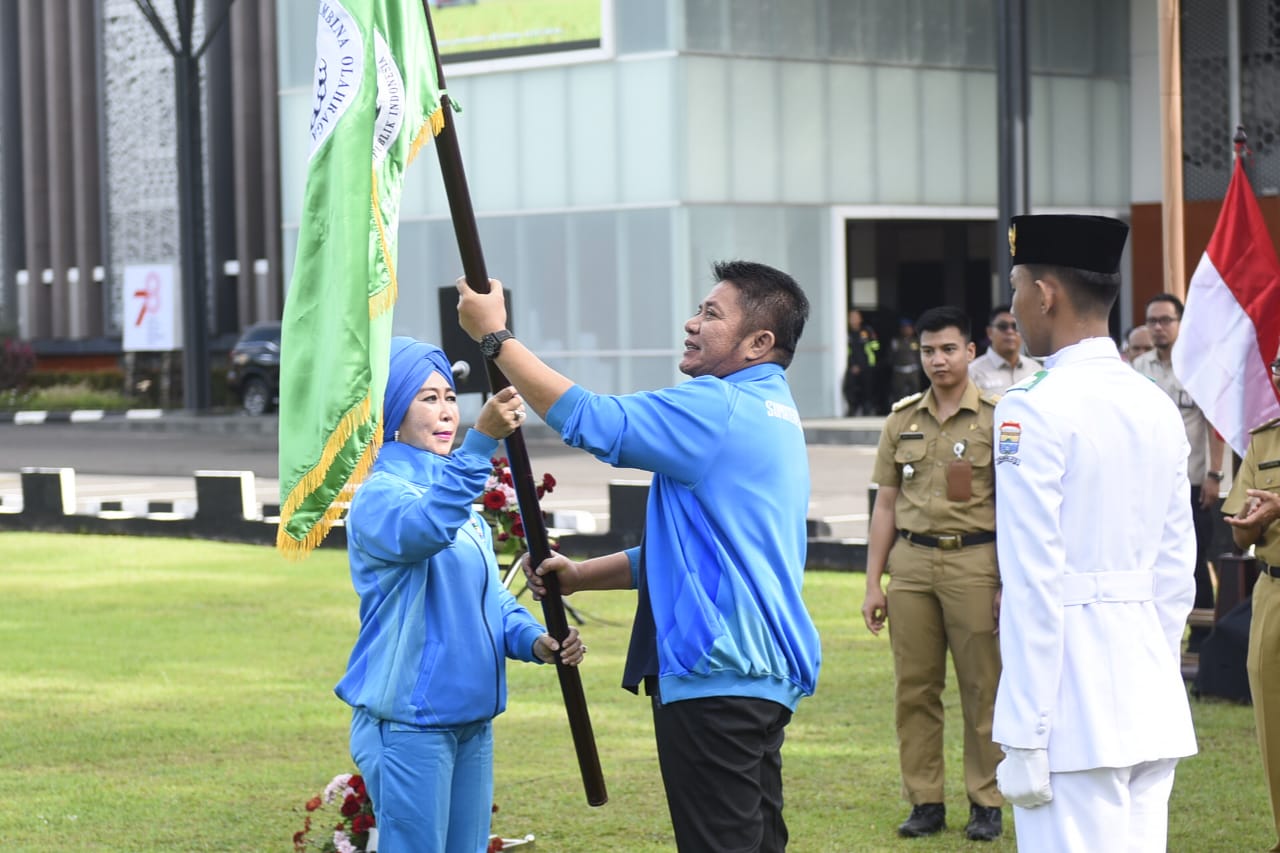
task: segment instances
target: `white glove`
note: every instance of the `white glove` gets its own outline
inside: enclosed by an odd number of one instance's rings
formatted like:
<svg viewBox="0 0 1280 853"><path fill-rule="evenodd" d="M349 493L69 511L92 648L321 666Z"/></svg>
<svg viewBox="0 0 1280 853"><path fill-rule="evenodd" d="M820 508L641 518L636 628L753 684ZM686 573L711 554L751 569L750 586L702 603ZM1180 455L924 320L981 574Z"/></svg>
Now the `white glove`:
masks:
<svg viewBox="0 0 1280 853"><path fill-rule="evenodd" d="M1053 798L1050 780L1049 764L1046 749L1027 749L1002 747L1006 755L997 768L997 785L1001 793L1012 805L1025 808L1033 808L1050 802Z"/></svg>

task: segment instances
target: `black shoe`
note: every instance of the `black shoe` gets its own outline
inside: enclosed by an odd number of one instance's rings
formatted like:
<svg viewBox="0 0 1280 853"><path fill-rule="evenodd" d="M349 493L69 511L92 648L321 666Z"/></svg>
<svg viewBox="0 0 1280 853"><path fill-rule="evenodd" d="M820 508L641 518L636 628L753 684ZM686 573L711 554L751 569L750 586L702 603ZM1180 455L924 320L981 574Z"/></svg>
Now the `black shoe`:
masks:
<svg viewBox="0 0 1280 853"><path fill-rule="evenodd" d="M908 819L898 827L898 834L902 837L923 837L933 835L945 829L945 805L941 803L915 804Z"/></svg>
<svg viewBox="0 0 1280 853"><path fill-rule="evenodd" d="M965 830L968 840L987 841L993 841L1002 834L1002 810L998 807L987 807L971 804L970 818Z"/></svg>

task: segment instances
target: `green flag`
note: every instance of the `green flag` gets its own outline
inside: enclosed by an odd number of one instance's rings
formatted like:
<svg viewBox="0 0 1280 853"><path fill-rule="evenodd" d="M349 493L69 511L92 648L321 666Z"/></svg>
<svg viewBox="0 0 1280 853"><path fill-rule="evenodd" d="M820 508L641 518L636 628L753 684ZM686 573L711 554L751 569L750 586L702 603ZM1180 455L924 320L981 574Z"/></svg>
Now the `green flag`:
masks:
<svg viewBox="0 0 1280 853"><path fill-rule="evenodd" d="M421 145L444 126L426 19L419 0L320 0L308 171L295 264L284 311L281 351L279 446L281 509L277 546L286 556L302 558L320 543L371 466L381 442L382 405L388 367L392 309L396 300L396 235L404 171Z"/></svg>

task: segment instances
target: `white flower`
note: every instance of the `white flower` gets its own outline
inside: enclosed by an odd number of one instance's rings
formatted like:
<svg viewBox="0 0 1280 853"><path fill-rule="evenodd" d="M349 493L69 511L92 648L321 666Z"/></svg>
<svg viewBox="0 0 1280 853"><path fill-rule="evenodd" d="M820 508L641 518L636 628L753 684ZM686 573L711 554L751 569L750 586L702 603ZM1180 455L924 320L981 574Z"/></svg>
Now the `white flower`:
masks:
<svg viewBox="0 0 1280 853"><path fill-rule="evenodd" d="M333 838L333 844L339 853L360 853L357 849L351 842L345 832L341 830L335 830Z"/></svg>
<svg viewBox="0 0 1280 853"><path fill-rule="evenodd" d="M354 791L348 784L353 774L338 774L325 788L323 794L323 799L326 804L331 803L340 796L344 801L346 796Z"/></svg>

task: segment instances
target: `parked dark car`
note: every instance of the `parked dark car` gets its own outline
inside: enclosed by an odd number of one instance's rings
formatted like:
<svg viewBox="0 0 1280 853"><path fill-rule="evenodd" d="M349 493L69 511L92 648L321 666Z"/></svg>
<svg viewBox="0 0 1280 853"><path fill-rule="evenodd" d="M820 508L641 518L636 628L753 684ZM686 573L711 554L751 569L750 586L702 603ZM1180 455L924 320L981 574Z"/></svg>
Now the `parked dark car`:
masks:
<svg viewBox="0 0 1280 853"><path fill-rule="evenodd" d="M274 409L278 403L279 387L281 323L259 323L251 326L245 331L230 352L227 379L229 390L239 399L244 410L251 415L261 415Z"/></svg>

